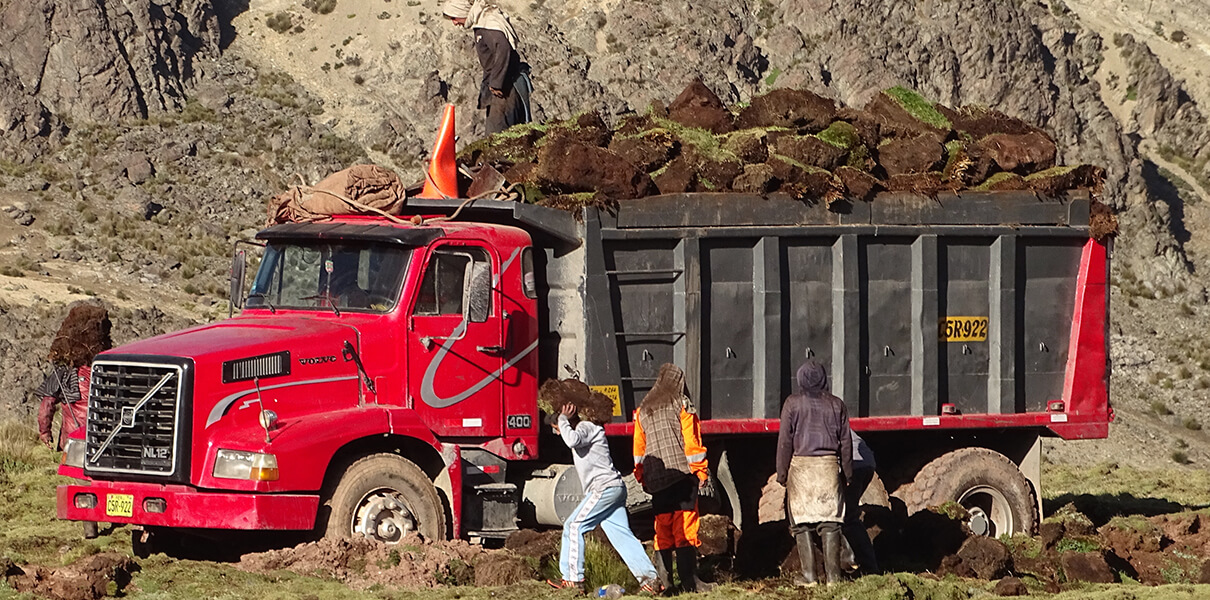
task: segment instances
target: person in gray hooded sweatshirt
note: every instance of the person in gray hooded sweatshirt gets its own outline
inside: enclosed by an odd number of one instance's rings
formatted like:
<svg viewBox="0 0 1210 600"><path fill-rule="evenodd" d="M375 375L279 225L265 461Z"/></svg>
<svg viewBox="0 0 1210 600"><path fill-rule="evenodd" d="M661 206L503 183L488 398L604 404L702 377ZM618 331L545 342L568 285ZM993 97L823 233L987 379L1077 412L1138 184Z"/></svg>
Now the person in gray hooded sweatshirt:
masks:
<svg viewBox="0 0 1210 600"><path fill-rule="evenodd" d="M810 359L798 369L796 376L799 392L787 398L782 409L777 452L777 481L787 487L787 513L803 567L802 582L811 585L819 581L815 569L815 536L822 540L827 584L838 583L842 577L840 557L842 547L841 526L845 519L845 482L853 479L852 446L847 408L842 400L827 391L827 376L823 366Z"/></svg>
<svg viewBox="0 0 1210 600"><path fill-rule="evenodd" d="M530 96L532 89L528 66L522 61L517 49L519 38L508 17L493 0L448 0L443 9L444 16L457 26L472 30L475 38L475 50L483 71L477 108L486 109L485 129L488 135L502 131L510 126L531 121Z"/></svg>

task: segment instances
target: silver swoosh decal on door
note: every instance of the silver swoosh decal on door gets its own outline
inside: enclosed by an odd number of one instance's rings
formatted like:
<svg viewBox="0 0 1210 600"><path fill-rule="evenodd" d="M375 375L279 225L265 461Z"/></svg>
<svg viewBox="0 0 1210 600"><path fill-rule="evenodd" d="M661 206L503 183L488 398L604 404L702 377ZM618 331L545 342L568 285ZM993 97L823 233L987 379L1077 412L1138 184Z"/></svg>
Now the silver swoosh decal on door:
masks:
<svg viewBox="0 0 1210 600"><path fill-rule="evenodd" d="M505 364L462 392L452 396L444 398L437 395L434 388L434 382L437 371L456 339L461 337L468 325L465 317L441 345L433 359L427 367L422 379L420 393L422 402L434 408L445 408L461 402L484 388L497 378L506 370L512 367L530 353L538 347L538 340L536 340L512 358Z"/></svg>

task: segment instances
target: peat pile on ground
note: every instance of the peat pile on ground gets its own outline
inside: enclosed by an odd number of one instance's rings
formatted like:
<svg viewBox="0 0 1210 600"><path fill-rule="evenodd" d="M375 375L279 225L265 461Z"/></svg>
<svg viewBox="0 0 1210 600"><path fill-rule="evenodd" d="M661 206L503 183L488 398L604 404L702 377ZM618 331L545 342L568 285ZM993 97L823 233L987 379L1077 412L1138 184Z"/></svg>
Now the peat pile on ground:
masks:
<svg viewBox="0 0 1210 600"><path fill-rule="evenodd" d="M131 574L139 570L139 566L129 557L110 552L92 555L81 559L70 565L55 568L35 565L16 566L8 558L0 559L0 572L14 590L53 600L94 600L120 594L131 581Z"/></svg>
<svg viewBox="0 0 1210 600"><path fill-rule="evenodd" d="M446 585L469 585L488 586L507 585L536 578L537 573L533 563L508 551L489 551L460 539L430 542L414 535L393 546L365 538L343 539L325 539L284 549L244 555L238 567L248 572L267 573L277 570L287 570L302 574L321 574L344 582L357 589L364 589L377 584L405 588L428 588Z"/></svg>
<svg viewBox="0 0 1210 600"><path fill-rule="evenodd" d="M625 116L612 128L594 111L563 122L520 125L467 146L458 157L467 166L492 165L509 181L525 187L529 201L567 209L659 194L724 191L764 194L778 192L831 203L842 198L871 201L882 191L934 194L962 190L1030 190L1052 196L1072 189L1099 189L1103 171L1090 165L1056 166L1056 144L1043 130L990 109L975 107L952 108L932 103L910 90L895 87L879 94L863 108L844 107L804 89L778 89L742 105L727 108L711 90L696 80L667 107L654 104L646 114Z"/></svg>

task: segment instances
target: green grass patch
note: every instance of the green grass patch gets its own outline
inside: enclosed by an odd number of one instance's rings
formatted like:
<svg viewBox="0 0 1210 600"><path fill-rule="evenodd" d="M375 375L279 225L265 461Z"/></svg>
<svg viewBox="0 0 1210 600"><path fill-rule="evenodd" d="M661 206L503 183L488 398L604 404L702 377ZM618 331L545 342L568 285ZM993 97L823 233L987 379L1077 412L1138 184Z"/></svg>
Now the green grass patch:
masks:
<svg viewBox="0 0 1210 600"><path fill-rule="evenodd" d="M843 121L837 121L832 123L829 127L820 132L816 135L819 139L839 148L846 149L850 149L860 143L860 137L855 127L850 123Z"/></svg>
<svg viewBox="0 0 1210 600"><path fill-rule="evenodd" d="M1146 509L1138 503L1155 505L1169 503L1187 507L1201 507L1210 506L1210 472L1204 470L1175 468L1144 470L1129 466L1121 466L1114 463L1106 463L1090 468L1051 464L1043 464L1044 498L1051 502L1060 501L1066 496L1087 495L1104 497L1106 501L1113 501L1120 506L1122 515L1137 512L1144 514L1160 514ZM1180 507L1172 507L1168 512L1173 512Z"/></svg>
<svg viewBox="0 0 1210 600"><path fill-rule="evenodd" d="M739 161L737 156L723 148L721 138L710 131L698 128L688 127L670 119L653 117L657 124L670 132L684 144L691 145L700 157L716 162Z"/></svg>
<svg viewBox="0 0 1210 600"><path fill-rule="evenodd" d="M1056 549L1061 552L1068 551L1082 553L1094 552L1100 550L1101 546L1095 539L1082 537L1065 537L1056 544Z"/></svg>
<svg viewBox="0 0 1210 600"><path fill-rule="evenodd" d="M884 91L903 108L916 119L934 127L942 129L949 129L953 126L946 117L936 110L933 104L913 90L897 86Z"/></svg>
<svg viewBox="0 0 1210 600"><path fill-rule="evenodd" d="M973 189L977 191L989 191L994 185L1018 176L1016 174L1008 172L999 172L990 176L982 183Z"/></svg>

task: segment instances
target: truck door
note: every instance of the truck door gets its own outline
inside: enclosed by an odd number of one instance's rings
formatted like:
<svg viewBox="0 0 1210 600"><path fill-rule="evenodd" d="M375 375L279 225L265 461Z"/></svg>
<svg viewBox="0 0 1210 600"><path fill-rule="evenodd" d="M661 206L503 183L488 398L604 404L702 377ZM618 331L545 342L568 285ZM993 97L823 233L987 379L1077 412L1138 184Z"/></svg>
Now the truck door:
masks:
<svg viewBox="0 0 1210 600"><path fill-rule="evenodd" d="M489 251L482 246L447 244L437 247L430 253L415 296L408 335L408 393L412 404L432 431L439 436L499 436L502 431L503 385L499 377L504 361L503 319L499 301L492 289L493 276L498 270Z"/></svg>

